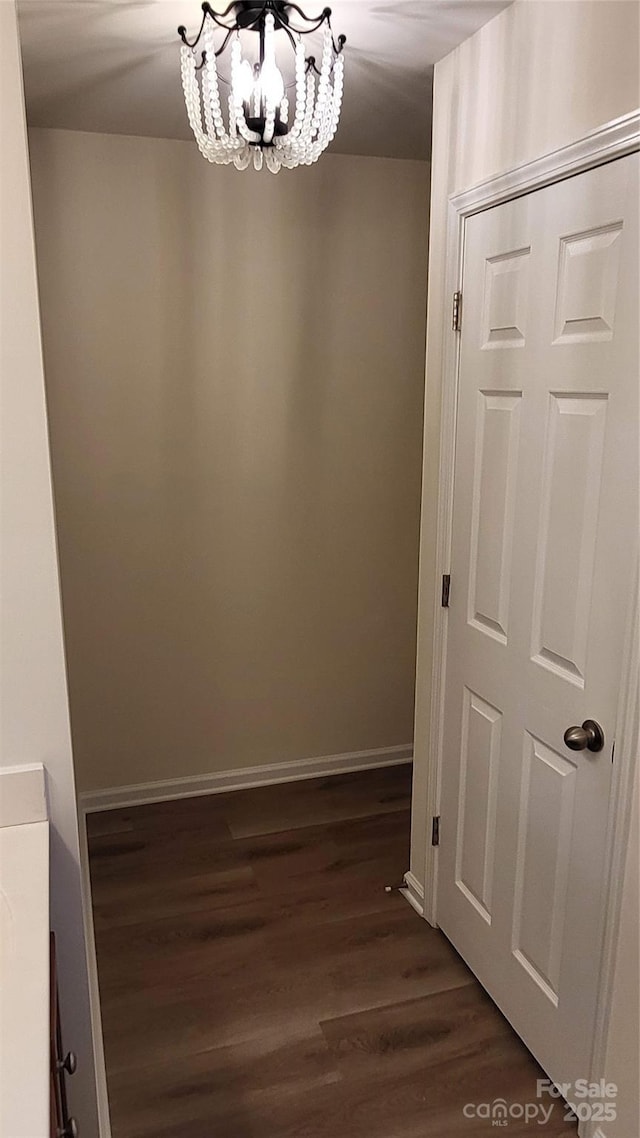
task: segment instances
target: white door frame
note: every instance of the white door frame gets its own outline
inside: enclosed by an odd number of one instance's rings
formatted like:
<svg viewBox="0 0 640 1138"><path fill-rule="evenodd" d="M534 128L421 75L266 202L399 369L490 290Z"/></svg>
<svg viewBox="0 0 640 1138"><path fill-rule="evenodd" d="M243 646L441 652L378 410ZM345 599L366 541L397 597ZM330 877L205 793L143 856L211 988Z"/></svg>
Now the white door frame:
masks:
<svg viewBox="0 0 640 1138"><path fill-rule="evenodd" d="M603 1071L621 902L623 870L627 848L631 794L639 737L638 729L640 653L638 633L640 587L636 576L635 594L629 601L629 640L624 664L616 729L616 761L614 765L608 829L606 919L592 1059L592 1075L599 1079ZM466 218L640 149L640 110L616 119L575 142L451 196L448 203L445 296L450 297L461 288ZM433 612L433 670L428 747L427 796L424 805L427 821L439 814L443 752L444 703L447 644L447 609L441 606L440 588L442 575L450 572L460 336L452 333L449 308L445 305L443 332L442 403L436 550L436 593ZM427 843L425 859L423 916L433 925L437 925L438 848ZM593 1133L593 1127L581 1125L578 1132L586 1138Z"/></svg>

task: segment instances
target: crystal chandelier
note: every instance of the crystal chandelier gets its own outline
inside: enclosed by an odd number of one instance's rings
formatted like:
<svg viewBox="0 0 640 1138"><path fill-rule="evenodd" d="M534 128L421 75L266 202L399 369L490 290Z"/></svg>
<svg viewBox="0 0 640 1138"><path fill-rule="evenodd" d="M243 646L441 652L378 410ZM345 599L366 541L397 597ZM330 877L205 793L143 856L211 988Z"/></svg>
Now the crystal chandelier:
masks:
<svg viewBox="0 0 640 1138"><path fill-rule="evenodd" d="M318 17L307 17L297 4L282 0L234 0L223 13L216 13L208 2L202 3L203 19L196 39L189 41L184 25L177 29L182 42L181 53L182 80L189 122L202 155L214 164L234 164L237 169L245 169L252 162L257 171L265 165L273 173L300 165L310 165L318 159L337 133L343 90L345 35L334 40L331 25L331 10L326 7ZM276 61L276 35L282 31L279 41L288 40L293 53L293 82L287 87ZM322 30L322 54L319 69L314 55L306 56L302 36ZM217 61L230 44L230 74L225 78L218 69ZM254 56L242 55L253 40ZM295 88L295 105L291 106L288 91ZM227 125L221 108L226 103ZM197 49L202 39L202 48L199 60Z"/></svg>

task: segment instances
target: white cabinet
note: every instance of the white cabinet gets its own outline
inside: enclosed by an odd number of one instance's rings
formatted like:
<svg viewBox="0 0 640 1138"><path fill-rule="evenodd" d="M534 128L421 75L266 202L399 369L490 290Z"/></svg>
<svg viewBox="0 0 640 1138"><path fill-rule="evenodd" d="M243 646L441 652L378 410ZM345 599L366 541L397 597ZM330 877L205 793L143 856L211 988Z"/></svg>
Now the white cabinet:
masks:
<svg viewBox="0 0 640 1138"><path fill-rule="evenodd" d="M0 796L3 816L15 821L18 801L31 807L24 816L40 819L19 824L0 825L0 1138L49 1138L50 1064L49 1029L49 824L43 817L44 793L34 795L34 786L8 786L8 776L0 771ZM39 778L43 787L44 777L40 768Z"/></svg>

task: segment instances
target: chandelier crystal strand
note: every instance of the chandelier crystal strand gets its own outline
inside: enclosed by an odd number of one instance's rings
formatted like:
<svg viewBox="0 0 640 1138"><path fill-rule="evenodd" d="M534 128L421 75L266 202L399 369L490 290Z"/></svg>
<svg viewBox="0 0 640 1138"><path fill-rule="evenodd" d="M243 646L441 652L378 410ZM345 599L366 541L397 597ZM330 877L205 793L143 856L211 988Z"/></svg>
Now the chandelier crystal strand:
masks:
<svg viewBox="0 0 640 1138"><path fill-rule="evenodd" d="M265 147L269 147L273 140L275 126L276 110L280 100L276 100L276 94L275 83L263 82L261 86L266 112L263 136L263 143ZM275 27L273 14L269 13L266 17L265 24L265 56L262 68L262 77L267 71L270 77L276 72L275 51Z"/></svg>
<svg viewBox="0 0 640 1138"><path fill-rule="evenodd" d="M235 143L225 129L221 106L215 51L215 46L212 29L208 27L205 33L205 41L206 61L203 71L203 91L206 117L206 104L209 102L211 115L213 122L213 131L207 127L211 143L220 143L216 148L227 160L231 160L233 150L235 150ZM204 87L206 83L208 89L205 94Z"/></svg>
<svg viewBox="0 0 640 1138"><path fill-rule="evenodd" d="M264 156L265 154L265 162L269 171L272 173L277 173L281 168L282 163L280 157L274 147L269 149L265 149Z"/></svg>
<svg viewBox="0 0 640 1138"><path fill-rule="evenodd" d="M278 149L283 149L299 136L305 116L306 98L305 55L304 46L301 39L297 41L295 55L295 75L296 97L294 119L290 130L287 135L276 138L276 145Z"/></svg>
<svg viewBox="0 0 640 1138"><path fill-rule="evenodd" d="M221 137L224 132L221 115L218 98L216 122L214 116L215 97L218 93L218 84L214 49L213 36L210 27L205 30L205 41L206 61L202 71L202 98L205 126L208 137L209 147L218 151L216 135Z"/></svg>
<svg viewBox="0 0 640 1138"><path fill-rule="evenodd" d="M202 116L200 90L196 75L196 63L193 54L187 47L182 47L181 52L182 80L188 119L198 146L203 156L207 157L206 138L202 126Z"/></svg>
<svg viewBox="0 0 640 1138"><path fill-rule="evenodd" d="M324 116L320 131L317 158L330 143L335 135L341 107L342 91L341 68L336 65L334 79L330 95L326 103Z"/></svg>
<svg viewBox="0 0 640 1138"><path fill-rule="evenodd" d="M329 145L335 135L341 107L342 95L342 61L340 56L333 66L330 94L325 110L325 115L322 127L322 133L323 149Z"/></svg>
<svg viewBox="0 0 640 1138"><path fill-rule="evenodd" d="M304 164L310 164L308 160L310 153L311 136L313 116L315 108L315 104L316 82L313 74L310 70L307 77L306 109L302 132L302 145L301 162Z"/></svg>
<svg viewBox="0 0 640 1138"><path fill-rule="evenodd" d="M330 29L325 25L323 36L324 41L321 67L316 104L312 125L312 130L318 130L322 122L330 84L330 77L332 58L332 39Z"/></svg>
<svg viewBox="0 0 640 1138"><path fill-rule="evenodd" d="M228 97L228 106L229 134L237 146L241 145L242 140L238 136L236 115L235 102L235 98L233 92L231 91Z"/></svg>
<svg viewBox="0 0 640 1138"><path fill-rule="evenodd" d="M257 171L266 166L270 172L315 163L336 135L343 96L345 36L334 41L328 7L317 17L306 16L300 7L285 0L232 0L225 12L218 13L204 0L202 25L194 41L188 40L185 27L177 29L182 40L181 73L188 120L200 151L210 163L233 164L240 170L252 164ZM284 31L293 49L293 82L289 85L295 89L295 104L292 108L276 56L276 33ZM229 82L218 72L217 56L222 56L230 40L230 92L225 98L226 126L220 95L220 81ZM322 51L319 71L314 56L306 57L302 36L322 30ZM253 33L259 38L259 62L252 66L242 55L241 37ZM196 49L202 38L203 46L199 63ZM216 33L221 28L220 46L216 52Z"/></svg>
<svg viewBox="0 0 640 1138"><path fill-rule="evenodd" d="M239 161L234 163L238 169L244 169L250 164L251 156L248 147L248 143L256 143L260 142L260 136L248 127L241 95L242 95L241 70L243 66L241 46L239 38L235 36L231 50L231 96L235 102L236 127L245 145L240 144L238 153Z"/></svg>

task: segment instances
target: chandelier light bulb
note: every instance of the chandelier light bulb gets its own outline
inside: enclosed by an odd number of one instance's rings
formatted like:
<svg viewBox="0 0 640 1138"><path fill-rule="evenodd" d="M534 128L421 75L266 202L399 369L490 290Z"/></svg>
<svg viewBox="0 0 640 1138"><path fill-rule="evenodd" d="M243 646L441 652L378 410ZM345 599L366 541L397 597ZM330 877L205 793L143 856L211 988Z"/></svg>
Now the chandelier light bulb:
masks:
<svg viewBox="0 0 640 1138"><path fill-rule="evenodd" d="M281 73L275 64L270 62L265 62L261 69L259 83L261 94L268 105L278 107L282 100L285 92L284 81Z"/></svg>
<svg viewBox="0 0 640 1138"><path fill-rule="evenodd" d="M187 37L186 28L180 26L182 81L189 123L202 156L214 164L233 164L239 169L266 167L271 172L316 162L337 133L343 93L345 36L334 40L330 21L331 11L326 7L318 17L308 17L293 0L233 0L225 11L217 14L206 0L200 30L192 42ZM292 50L291 81L287 82L276 62L276 34ZM321 54L319 67L314 55L306 55L302 37L315 32L321 36ZM224 56L229 62L218 70L218 59ZM248 59L258 56L260 62L252 65ZM242 58L246 49L250 58Z"/></svg>
<svg viewBox="0 0 640 1138"><path fill-rule="evenodd" d="M236 103L242 104L250 101L254 91L254 79L253 70L248 60L243 60L240 65L233 80L233 89Z"/></svg>

